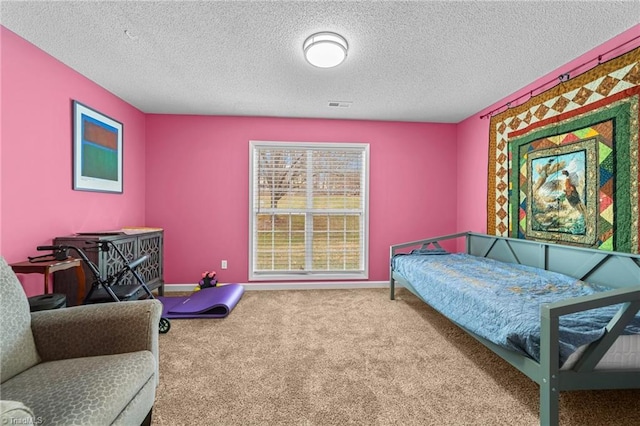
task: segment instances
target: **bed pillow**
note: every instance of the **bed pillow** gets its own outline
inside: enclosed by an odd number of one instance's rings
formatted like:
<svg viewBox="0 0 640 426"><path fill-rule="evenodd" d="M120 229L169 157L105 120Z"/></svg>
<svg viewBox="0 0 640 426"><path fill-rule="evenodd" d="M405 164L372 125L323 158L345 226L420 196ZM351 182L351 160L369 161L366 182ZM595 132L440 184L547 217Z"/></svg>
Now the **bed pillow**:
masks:
<svg viewBox="0 0 640 426"><path fill-rule="evenodd" d="M432 255L450 254L444 249L442 248L422 248L420 249L415 249L410 252L410 254Z"/></svg>

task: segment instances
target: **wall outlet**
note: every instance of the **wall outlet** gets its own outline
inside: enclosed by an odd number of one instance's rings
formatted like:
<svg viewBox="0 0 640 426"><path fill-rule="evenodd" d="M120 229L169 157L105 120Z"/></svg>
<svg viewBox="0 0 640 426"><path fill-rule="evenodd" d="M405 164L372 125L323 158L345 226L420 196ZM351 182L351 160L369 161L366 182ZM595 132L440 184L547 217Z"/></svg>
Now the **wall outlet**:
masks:
<svg viewBox="0 0 640 426"><path fill-rule="evenodd" d="M221 263L221 269L227 269L227 260L222 260Z"/></svg>

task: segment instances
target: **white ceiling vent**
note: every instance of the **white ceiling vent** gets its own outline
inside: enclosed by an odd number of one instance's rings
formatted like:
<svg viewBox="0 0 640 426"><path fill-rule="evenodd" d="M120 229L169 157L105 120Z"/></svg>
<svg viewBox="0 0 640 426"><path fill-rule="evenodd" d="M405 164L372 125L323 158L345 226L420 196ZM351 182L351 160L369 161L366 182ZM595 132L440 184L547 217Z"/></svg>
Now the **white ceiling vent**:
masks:
<svg viewBox="0 0 640 426"><path fill-rule="evenodd" d="M328 104L329 107L348 108L350 108L351 107L353 102L351 101L329 101Z"/></svg>

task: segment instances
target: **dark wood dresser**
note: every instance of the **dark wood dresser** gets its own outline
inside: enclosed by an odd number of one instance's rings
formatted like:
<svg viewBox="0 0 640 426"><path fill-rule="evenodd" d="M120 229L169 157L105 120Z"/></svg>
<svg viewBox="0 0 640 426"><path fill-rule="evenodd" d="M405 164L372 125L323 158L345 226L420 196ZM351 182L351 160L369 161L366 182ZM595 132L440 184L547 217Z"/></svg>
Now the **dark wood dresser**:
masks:
<svg viewBox="0 0 640 426"><path fill-rule="evenodd" d="M96 264L102 277L118 272L124 266L124 262L114 250L106 251L99 251L95 249L97 243L108 240L112 241L123 253L130 262L144 255L150 258L136 269L145 281L150 290L157 290L159 296L164 295L163 263L163 230L156 228L126 228L122 230L91 233L86 233L57 237L53 241L54 245L66 245L78 247L84 249L89 259ZM76 278L72 271L61 271L54 274L54 292L66 294L68 302L77 300L78 288ZM86 291L89 291L95 276L87 266L83 264L86 277ZM129 273L120 284L135 284L133 276Z"/></svg>

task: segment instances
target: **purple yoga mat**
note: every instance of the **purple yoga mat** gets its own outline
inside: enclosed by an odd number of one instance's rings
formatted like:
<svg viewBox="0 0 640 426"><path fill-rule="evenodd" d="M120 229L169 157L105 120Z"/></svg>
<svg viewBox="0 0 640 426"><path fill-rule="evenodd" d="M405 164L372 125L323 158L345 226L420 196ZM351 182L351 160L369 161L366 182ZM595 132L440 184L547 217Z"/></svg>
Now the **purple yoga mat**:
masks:
<svg viewBox="0 0 640 426"><path fill-rule="evenodd" d="M223 286L206 288L195 292L188 296L178 297L156 297L163 303L163 317L172 319L175 318L223 318L227 316L236 305L240 299L244 291L244 286L237 284L228 284Z"/></svg>

